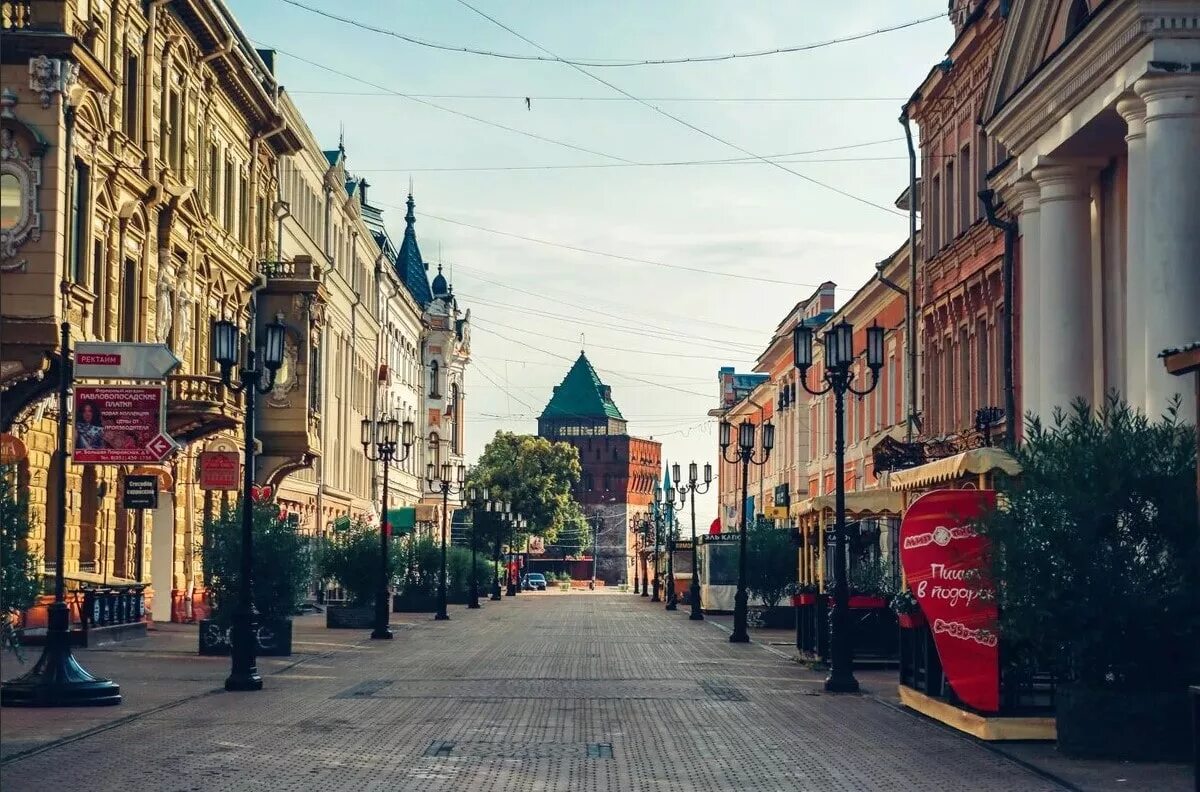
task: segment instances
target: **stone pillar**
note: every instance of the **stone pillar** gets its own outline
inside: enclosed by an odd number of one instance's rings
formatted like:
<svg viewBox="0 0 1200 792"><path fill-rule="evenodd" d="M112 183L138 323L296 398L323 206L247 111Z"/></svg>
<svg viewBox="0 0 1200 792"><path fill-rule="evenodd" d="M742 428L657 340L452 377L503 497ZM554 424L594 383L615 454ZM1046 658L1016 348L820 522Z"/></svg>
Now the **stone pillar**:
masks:
<svg viewBox="0 0 1200 792"><path fill-rule="evenodd" d="M1144 235L1146 188L1145 151L1145 123L1146 109L1142 100L1135 96L1127 96L1118 101L1116 108L1127 124L1126 137L1128 156L1126 200L1127 208L1125 268L1126 278L1125 311L1125 398L1132 407L1144 410L1146 406L1146 386L1148 367L1152 361L1146 347L1146 323L1145 260Z"/></svg>
<svg viewBox="0 0 1200 792"><path fill-rule="evenodd" d="M1037 184L1031 180L1023 180L1014 186L1014 195L1019 208L1018 229L1020 235L1018 304L1015 308L1019 319L1020 342L1019 347L1020 396L1019 408L1023 417L1026 412L1040 417L1040 357L1041 341L1039 328L1040 318L1040 192ZM1012 311L1014 306L1005 309Z"/></svg>
<svg viewBox="0 0 1200 792"><path fill-rule="evenodd" d="M1200 74L1156 74L1140 79L1134 88L1145 103L1145 191L1143 291L1145 326L1146 384L1145 409L1152 418L1162 413L1177 393L1182 397L1182 416L1187 420L1196 413L1196 396L1181 379L1171 376L1156 358L1161 351L1200 339L1200 172Z"/></svg>
<svg viewBox="0 0 1200 792"><path fill-rule="evenodd" d="M1049 422L1056 407L1068 411L1073 400L1079 397L1092 401L1094 373L1090 233L1090 191L1091 169L1079 164L1048 164L1036 168L1032 173L1040 189L1039 278L1039 371L1039 408L1043 422Z"/></svg>

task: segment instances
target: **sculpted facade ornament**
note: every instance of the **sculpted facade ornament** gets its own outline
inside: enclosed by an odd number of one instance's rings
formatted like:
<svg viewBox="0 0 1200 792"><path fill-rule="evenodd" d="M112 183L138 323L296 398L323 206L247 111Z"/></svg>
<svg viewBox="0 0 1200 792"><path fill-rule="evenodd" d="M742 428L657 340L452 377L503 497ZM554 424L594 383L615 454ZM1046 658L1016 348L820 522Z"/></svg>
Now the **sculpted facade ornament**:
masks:
<svg viewBox="0 0 1200 792"><path fill-rule="evenodd" d="M54 94L67 92L78 80L79 64L69 61L49 58L43 54L30 59L29 64L29 89L40 94L42 108L49 108Z"/></svg>
<svg viewBox="0 0 1200 792"><path fill-rule="evenodd" d="M37 206L38 195L41 184L41 157L30 150L37 144L33 139L18 140L16 126L19 122L6 120L7 125L0 129L0 234L0 272L24 271L27 261L16 257L18 250L27 240L39 241L41 232L41 218Z"/></svg>
<svg viewBox="0 0 1200 792"><path fill-rule="evenodd" d="M159 252L159 268L157 306L156 337L159 342L164 343L168 341L173 322L173 307L172 302L176 286L175 281L175 270L170 261L170 249L162 248Z"/></svg>

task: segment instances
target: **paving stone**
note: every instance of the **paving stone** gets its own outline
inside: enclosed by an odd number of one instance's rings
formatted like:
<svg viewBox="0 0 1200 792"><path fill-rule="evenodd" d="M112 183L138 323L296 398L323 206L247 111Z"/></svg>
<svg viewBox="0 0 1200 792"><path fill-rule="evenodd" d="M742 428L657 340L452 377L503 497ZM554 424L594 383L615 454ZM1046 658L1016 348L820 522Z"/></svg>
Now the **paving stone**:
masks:
<svg viewBox="0 0 1200 792"><path fill-rule="evenodd" d="M84 736L0 764L0 784L6 792L57 790L200 792L204 790L389 790L569 790L583 792L662 790L920 790L985 792L1062 789L1021 766L952 733L866 696L825 695L818 675L752 644L731 644L717 627L673 614L633 596L592 594L573 596L525 595L474 611L455 609L449 622L416 621L392 642L362 642L275 672L260 693L214 693L128 718ZM67 710L41 716L71 718Z"/></svg>

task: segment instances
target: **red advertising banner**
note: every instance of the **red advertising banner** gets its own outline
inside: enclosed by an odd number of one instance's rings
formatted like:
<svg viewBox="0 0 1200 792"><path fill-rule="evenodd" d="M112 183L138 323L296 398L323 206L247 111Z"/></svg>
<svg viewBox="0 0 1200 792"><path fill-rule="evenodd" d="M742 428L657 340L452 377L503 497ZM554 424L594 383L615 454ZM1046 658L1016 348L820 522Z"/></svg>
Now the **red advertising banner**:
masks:
<svg viewBox="0 0 1200 792"><path fill-rule="evenodd" d="M72 457L77 464L125 464L154 463L164 460L177 446L163 430L164 418L164 399L162 386L88 386L76 384L74 390L75 441Z"/></svg>
<svg viewBox="0 0 1200 792"><path fill-rule="evenodd" d="M960 701L979 711L989 713L999 710L999 656L996 601L988 583L985 554L988 541L971 529L970 524L997 503L994 490L934 490L916 499L905 512L900 528L900 556L906 579L928 622L947 679Z"/></svg>
<svg viewBox="0 0 1200 792"><path fill-rule="evenodd" d="M239 487L241 475L241 455L235 451L206 451L200 453L198 458L199 474L199 485L202 490L209 491L236 491Z"/></svg>

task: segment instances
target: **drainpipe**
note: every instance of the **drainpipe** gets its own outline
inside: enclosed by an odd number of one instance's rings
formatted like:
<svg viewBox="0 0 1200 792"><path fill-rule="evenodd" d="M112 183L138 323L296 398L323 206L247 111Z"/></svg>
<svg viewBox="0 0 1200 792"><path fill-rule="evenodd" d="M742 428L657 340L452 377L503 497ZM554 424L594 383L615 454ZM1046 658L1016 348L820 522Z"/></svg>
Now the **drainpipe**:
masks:
<svg viewBox="0 0 1200 792"><path fill-rule="evenodd" d="M918 263L916 239L917 231L917 161L909 115L909 103L903 106L899 121L904 128L909 160L909 232L910 288L906 321L908 329L906 336L908 359L908 413L907 440L910 444L919 428L918 391L917 346L918 327L917 322L917 283Z"/></svg>
<svg viewBox="0 0 1200 792"><path fill-rule="evenodd" d="M886 276L883 272L889 260L884 260L876 263L877 276L879 281L888 288L902 295L905 300L905 306L906 324L911 316L912 294ZM914 369L910 366L906 366L906 387L905 406L907 429L907 442L912 443L914 422L913 411L913 403L910 399L911 395L911 384L914 380ZM909 324L906 334L906 354L911 360L915 347L915 339L912 330L913 325Z"/></svg>
<svg viewBox="0 0 1200 792"><path fill-rule="evenodd" d="M991 189L983 189L978 194L983 206L988 224L1004 231L1003 276L1004 320L1002 333L1004 369L1004 393L1006 422L1005 435L1005 445L1007 450L1011 451L1015 450L1015 438L1016 414L1013 366L1013 317L1014 279L1013 264L1014 252L1017 241L1018 226L1016 222L1001 220L996 214L995 191Z"/></svg>
<svg viewBox="0 0 1200 792"><path fill-rule="evenodd" d="M228 26L222 22L222 31L224 38L221 44L213 51L201 57L198 62L200 66L215 60L226 56L233 50L235 43L235 36Z"/></svg>

